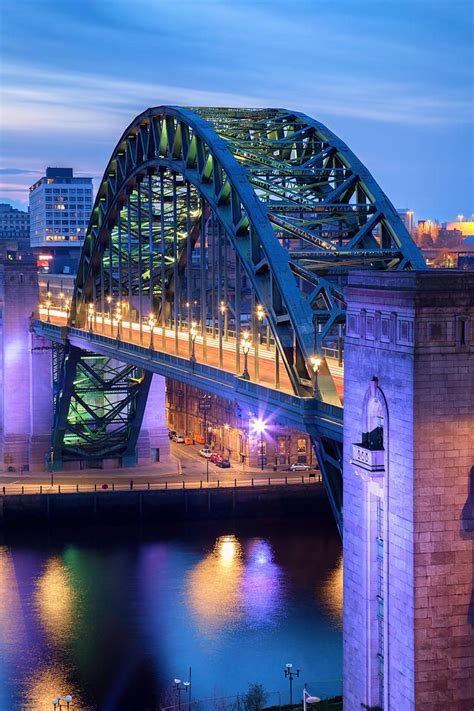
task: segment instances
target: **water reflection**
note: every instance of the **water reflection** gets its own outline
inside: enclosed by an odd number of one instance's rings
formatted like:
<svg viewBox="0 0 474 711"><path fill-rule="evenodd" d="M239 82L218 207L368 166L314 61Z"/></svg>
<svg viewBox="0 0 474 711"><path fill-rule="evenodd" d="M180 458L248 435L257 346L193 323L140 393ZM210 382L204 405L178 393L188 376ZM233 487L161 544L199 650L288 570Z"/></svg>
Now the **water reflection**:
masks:
<svg viewBox="0 0 474 711"><path fill-rule="evenodd" d="M29 539L0 548L0 709L48 709L56 694L72 693L76 710L132 711L159 707L175 677L185 678L191 665L195 699L244 692L250 682L260 682L269 690L288 692L280 669L290 657L303 668L306 680L339 678L341 659L340 609L342 593L341 547L337 534L311 522L295 522L289 531L278 521L233 522L231 532L225 522L146 532L125 528L98 534L80 531L65 535L52 532L41 541Z"/></svg>
<svg viewBox="0 0 474 711"><path fill-rule="evenodd" d="M343 560L341 555L337 565L329 574L320 591L318 591L317 596L321 596L322 600L329 612L332 618L338 623L339 627L342 627L343 586Z"/></svg>
<svg viewBox="0 0 474 711"><path fill-rule="evenodd" d="M39 614L39 618L50 640L58 644L63 644L68 641L72 628L76 600L77 596L72 584L70 572L61 559L58 556L48 559L43 575L37 580L34 598Z"/></svg>
<svg viewBox="0 0 474 711"><path fill-rule="evenodd" d="M236 537L232 535L226 535L218 538L211 552L190 571L186 587L187 593L187 599L191 609L201 624L204 632L212 628L219 628L226 624L238 620L242 613L240 602L241 591L240 587L244 566L242 558L242 548Z"/></svg>
<svg viewBox="0 0 474 711"><path fill-rule="evenodd" d="M71 676L71 669L67 664L56 661L48 665L35 668L25 681L25 685L22 691L22 697L21 709L25 709L25 711L39 711L42 709L53 709L52 700L59 695L63 698L66 694L70 694L73 698L73 703L72 707L76 710L87 711L92 710L91 706L85 705L80 696L78 688L70 682Z"/></svg>

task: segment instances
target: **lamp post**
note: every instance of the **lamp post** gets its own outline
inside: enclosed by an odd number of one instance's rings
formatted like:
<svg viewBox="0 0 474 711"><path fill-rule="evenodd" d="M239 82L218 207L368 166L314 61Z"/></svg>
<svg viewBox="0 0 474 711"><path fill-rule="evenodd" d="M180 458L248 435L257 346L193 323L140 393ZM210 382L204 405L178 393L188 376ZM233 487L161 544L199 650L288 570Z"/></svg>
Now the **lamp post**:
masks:
<svg viewBox="0 0 474 711"><path fill-rule="evenodd" d="M259 348L261 337L261 327L265 313L263 306L259 304L256 308L257 325L257 329L255 340L255 370L256 380L259 381Z"/></svg>
<svg viewBox="0 0 474 711"><path fill-rule="evenodd" d="M47 311L47 321L49 324L51 320L50 317L51 301L48 299L45 304Z"/></svg>
<svg viewBox="0 0 474 711"><path fill-rule="evenodd" d="M195 350L195 343L197 335L197 325L196 321L192 321L191 325L190 334L192 349L190 360L193 365L196 361Z"/></svg>
<svg viewBox="0 0 474 711"><path fill-rule="evenodd" d="M311 366L313 371L313 397L321 400L321 393L319 388L318 381L319 368L321 363L321 359L317 356L310 357Z"/></svg>
<svg viewBox="0 0 474 711"><path fill-rule="evenodd" d="M71 305L71 301L70 299L66 299L65 302L65 306L66 316L67 320L69 320L70 310Z"/></svg>
<svg viewBox="0 0 474 711"><path fill-rule="evenodd" d="M93 330L93 321L95 309L94 310L94 306L91 302L88 307L89 325L89 331L92 332Z"/></svg>
<svg viewBox="0 0 474 711"><path fill-rule="evenodd" d="M55 697L56 698L52 700L52 704L54 709L58 709L58 711L62 711L61 710L63 707L61 702L64 701L66 705L66 708L69 709L72 701L72 697L71 694L66 694L63 698L59 695Z"/></svg>
<svg viewBox="0 0 474 711"><path fill-rule="evenodd" d="M263 459L264 455L263 452L264 446L263 448L264 442L264 435L266 428L266 423L260 418L258 418L253 421L252 425L253 429L256 434L260 435L260 458L261 468L263 472L264 467L264 463Z"/></svg>
<svg viewBox="0 0 474 711"><path fill-rule="evenodd" d="M62 312L64 309L64 302L65 296L63 292L61 291L59 295L60 299L60 306Z"/></svg>
<svg viewBox="0 0 474 711"><path fill-rule="evenodd" d="M154 331L156 323L156 319L153 313L150 313L148 319L148 324L150 331L150 342L149 346L150 350L154 350Z"/></svg>
<svg viewBox="0 0 474 711"><path fill-rule="evenodd" d="M109 313L109 317L112 327L112 295L110 294L109 293L106 297L107 304L108 304Z"/></svg>
<svg viewBox="0 0 474 711"><path fill-rule="evenodd" d="M250 380L250 377L248 369L248 354L251 346L250 335L248 331L245 331L242 335L241 341L241 345L242 351L244 355L244 369L241 377L246 380Z"/></svg>
<svg viewBox="0 0 474 711"><path fill-rule="evenodd" d="M285 677L289 679L289 684L290 709L294 708L293 707L293 700L292 696L293 688L293 678L298 677L300 673L300 669L293 670L293 666L291 663L287 663L284 670Z"/></svg>
<svg viewBox="0 0 474 711"><path fill-rule="evenodd" d="M176 677L174 680L174 688L178 698L178 710L182 709L181 708L181 692L183 691L188 692L190 685L190 681L182 681Z"/></svg>
<svg viewBox="0 0 474 711"><path fill-rule="evenodd" d="M224 301L221 301L220 308L221 314L223 315L224 321L223 328L224 336L224 340L228 341L228 310L226 305Z"/></svg>
<svg viewBox="0 0 474 711"><path fill-rule="evenodd" d="M117 324L117 328L116 337L117 341L119 341L121 336L121 332L120 325L121 327L122 316L121 312L117 310L114 317Z"/></svg>

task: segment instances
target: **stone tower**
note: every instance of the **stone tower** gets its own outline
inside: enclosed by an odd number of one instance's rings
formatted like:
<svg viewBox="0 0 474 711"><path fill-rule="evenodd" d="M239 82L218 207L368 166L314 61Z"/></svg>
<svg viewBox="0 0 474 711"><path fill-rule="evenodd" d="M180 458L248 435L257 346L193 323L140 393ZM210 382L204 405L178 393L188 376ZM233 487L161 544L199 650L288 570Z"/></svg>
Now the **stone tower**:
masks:
<svg viewBox="0 0 474 711"><path fill-rule="evenodd" d="M345 346L344 447L344 710L385 708L397 711L416 709L472 711L474 703L474 273L444 270L424 272L386 273L357 273L350 277L348 291L347 334Z"/></svg>

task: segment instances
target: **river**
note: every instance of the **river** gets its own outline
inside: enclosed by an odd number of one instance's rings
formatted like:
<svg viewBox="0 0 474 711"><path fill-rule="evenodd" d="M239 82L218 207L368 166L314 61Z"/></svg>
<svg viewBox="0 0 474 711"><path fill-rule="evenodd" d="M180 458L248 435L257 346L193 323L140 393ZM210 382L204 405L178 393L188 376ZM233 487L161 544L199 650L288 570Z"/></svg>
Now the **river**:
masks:
<svg viewBox="0 0 474 711"><path fill-rule="evenodd" d="M340 692L342 644L342 563L340 539L331 520L301 519L190 523L158 529L128 527L11 531L0 539L0 710L52 710L55 695L72 694L71 711L98 709L108 711L154 709L176 703L173 678L187 680L191 666L193 699L216 699L244 692L252 682L262 683L267 693L267 703L288 702L288 682L282 670L288 661L302 670L294 682L294 698L301 698L302 683L307 682L310 692L321 696ZM201 704L200 708L225 709L223 701ZM187 692L182 691L181 702L187 704Z"/></svg>

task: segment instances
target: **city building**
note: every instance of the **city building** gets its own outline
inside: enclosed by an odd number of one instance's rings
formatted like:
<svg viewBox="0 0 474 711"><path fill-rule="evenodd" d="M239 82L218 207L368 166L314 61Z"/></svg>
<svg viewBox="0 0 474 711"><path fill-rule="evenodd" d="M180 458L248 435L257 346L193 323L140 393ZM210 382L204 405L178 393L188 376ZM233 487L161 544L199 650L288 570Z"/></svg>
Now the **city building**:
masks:
<svg viewBox="0 0 474 711"><path fill-rule="evenodd" d="M30 218L29 213L12 207L9 203L0 203L0 260L5 261L15 261L20 260L26 256L30 249Z"/></svg>
<svg viewBox="0 0 474 711"><path fill-rule="evenodd" d="M73 177L73 168L54 168L49 167L46 171L46 175L30 187L30 224L31 244L33 248L49 249L53 254L57 254L57 248L72 250L78 253L82 246L86 232L93 201L93 186L91 177Z"/></svg>
<svg viewBox="0 0 474 711"><path fill-rule="evenodd" d="M459 215L459 218L463 218L455 222L448 222L445 226L447 230L457 230L461 232L463 238L474 236L474 214L470 220L465 220L463 215Z"/></svg>
<svg viewBox="0 0 474 711"><path fill-rule="evenodd" d="M414 234L414 211L409 209L403 208L405 209L397 209L397 212L410 235L413 236Z"/></svg>
<svg viewBox="0 0 474 711"><path fill-rule="evenodd" d="M245 410L236 403L225 398L207 394L198 388L167 378L166 383L166 406L168 427L189 439L189 443L207 444L214 450L221 451L229 460L253 467L264 466L270 469L286 469L290 464L298 463L316 467L317 463L309 435L291 427L280 424L276 421L259 423L258 413Z"/></svg>

